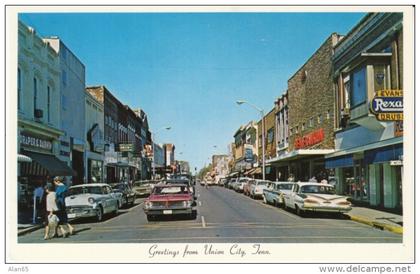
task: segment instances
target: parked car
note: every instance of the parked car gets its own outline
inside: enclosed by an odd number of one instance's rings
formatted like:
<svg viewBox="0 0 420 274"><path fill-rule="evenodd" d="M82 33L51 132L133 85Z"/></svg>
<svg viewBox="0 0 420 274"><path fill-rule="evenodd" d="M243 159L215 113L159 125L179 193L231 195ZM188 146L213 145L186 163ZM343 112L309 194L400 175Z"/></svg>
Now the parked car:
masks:
<svg viewBox="0 0 420 274"><path fill-rule="evenodd" d="M243 194L247 196L250 196L251 190L250 192L251 188L251 187L254 183L255 185L255 180L253 179L249 180L245 183L245 184L243 188Z"/></svg>
<svg viewBox="0 0 420 274"><path fill-rule="evenodd" d="M196 218L197 212L195 208L196 204L193 194L191 191L189 186L185 184L159 184L154 187L150 196L145 200L143 209L147 217L148 222L152 220L157 216L168 215L187 215L194 219Z"/></svg>
<svg viewBox="0 0 420 274"><path fill-rule="evenodd" d="M220 179L219 177L218 184L217 182L218 186L224 186L226 181L227 181L227 179L223 177L221 177Z"/></svg>
<svg viewBox="0 0 420 274"><path fill-rule="evenodd" d="M67 211L68 219L83 217L95 217L98 222L102 221L104 214L112 213L117 214L120 206L119 201L121 194L112 191L112 188L108 184L98 183L87 184L71 186L68 190L67 196L65 200Z"/></svg>
<svg viewBox="0 0 420 274"><path fill-rule="evenodd" d="M268 184L272 182L268 180L263 180L258 179L250 181L253 183L249 184L249 196L254 199L263 197L263 191L268 188L267 187Z"/></svg>
<svg viewBox="0 0 420 274"><path fill-rule="evenodd" d="M243 177L242 177L237 180L237 181L234 185L234 190L238 192L243 192L245 184L247 184L250 179L251 181L251 178Z"/></svg>
<svg viewBox="0 0 420 274"><path fill-rule="evenodd" d="M117 183L115 184L110 184L114 192L123 194L121 196L120 206L122 207L134 204L136 196L136 192L134 192L132 188L126 183Z"/></svg>
<svg viewBox="0 0 420 274"><path fill-rule="evenodd" d="M142 181L135 181L133 184L132 189L135 194L136 197L146 197L150 195L152 189L154 184L158 183L158 181L156 180L144 180Z"/></svg>
<svg viewBox="0 0 420 274"><path fill-rule="evenodd" d="M227 185L227 186L229 189L233 189L235 184L237 183L235 182L239 179L235 177L236 178L231 178Z"/></svg>
<svg viewBox="0 0 420 274"><path fill-rule="evenodd" d="M275 206L284 206L284 200L285 202L284 196L290 193L291 190L294 184L295 183L289 182L269 182L267 185L266 189L263 190L263 199L264 203L272 204Z"/></svg>
<svg viewBox="0 0 420 274"><path fill-rule="evenodd" d="M306 212L310 211L315 212L315 211L322 212L337 212L341 213L350 211L352 208L351 202L349 202L347 197L338 195L335 193L335 189L331 184L309 183L305 183L301 182L299 183L295 183L290 193L284 196L286 207L294 209L298 215L302 215Z"/></svg>

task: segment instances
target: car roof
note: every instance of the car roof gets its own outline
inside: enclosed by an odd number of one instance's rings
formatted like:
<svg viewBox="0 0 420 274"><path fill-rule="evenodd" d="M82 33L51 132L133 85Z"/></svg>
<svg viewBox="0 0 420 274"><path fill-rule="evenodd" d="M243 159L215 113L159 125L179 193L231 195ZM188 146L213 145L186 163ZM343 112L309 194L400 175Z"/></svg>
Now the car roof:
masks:
<svg viewBox="0 0 420 274"><path fill-rule="evenodd" d="M98 186L100 187L105 186L110 186L109 184L101 183L89 183L87 184L74 185L69 188L75 188L86 187L90 187L94 186L92 187Z"/></svg>
<svg viewBox="0 0 420 274"><path fill-rule="evenodd" d="M329 186L334 187L333 185L327 184L318 183L312 182L297 182L296 184L300 186L314 185L315 186Z"/></svg>
<svg viewBox="0 0 420 274"><path fill-rule="evenodd" d="M169 184L171 185L165 184L157 184L159 185L155 185L155 187L165 187L163 188L168 187L185 187L185 184Z"/></svg>

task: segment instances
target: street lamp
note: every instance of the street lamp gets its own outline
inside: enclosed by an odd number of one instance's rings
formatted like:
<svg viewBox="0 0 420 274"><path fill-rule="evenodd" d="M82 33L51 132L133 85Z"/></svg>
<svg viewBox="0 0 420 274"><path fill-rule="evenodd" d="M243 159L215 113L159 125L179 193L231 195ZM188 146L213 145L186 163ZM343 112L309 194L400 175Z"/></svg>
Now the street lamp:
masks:
<svg viewBox="0 0 420 274"><path fill-rule="evenodd" d="M156 166L155 159L155 143L154 138L155 140L155 135L157 135L157 133L163 130L169 130L172 128L169 126L165 127L163 127L158 130L154 133L152 132L151 136L152 134L153 151L153 155L152 176L154 180L155 178L155 164Z"/></svg>
<svg viewBox="0 0 420 274"><path fill-rule="evenodd" d="M265 180L265 127L264 114L264 110L246 101L242 100L237 100L236 102L238 105L247 104L251 106L251 107L255 109L260 113L262 121L262 170L263 180Z"/></svg>

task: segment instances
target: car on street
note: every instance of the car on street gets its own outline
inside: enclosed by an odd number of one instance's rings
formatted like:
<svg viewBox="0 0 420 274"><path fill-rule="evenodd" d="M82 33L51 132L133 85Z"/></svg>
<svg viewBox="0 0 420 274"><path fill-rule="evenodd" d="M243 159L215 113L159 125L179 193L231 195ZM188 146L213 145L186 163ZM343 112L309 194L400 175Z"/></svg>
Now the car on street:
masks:
<svg viewBox="0 0 420 274"><path fill-rule="evenodd" d="M234 190L241 193L245 190L244 189L245 184L247 184L251 179L252 178L242 177L237 180L237 181L234 185Z"/></svg>
<svg viewBox="0 0 420 274"><path fill-rule="evenodd" d="M121 196L120 205L122 207L132 205L134 204L136 198L136 194L130 186L126 183L117 183L115 184L110 184L110 185L115 193L121 193L122 198Z"/></svg>
<svg viewBox="0 0 420 274"><path fill-rule="evenodd" d="M237 183L235 182L239 179L235 177L233 178L231 178L228 183L227 186L228 189L233 189L235 184Z"/></svg>
<svg viewBox="0 0 420 274"><path fill-rule="evenodd" d="M268 180L264 180L256 179L254 180L250 180L252 181L248 184L248 188L249 194L248 194L252 199L262 198L264 189L267 189L267 185L272 182Z"/></svg>
<svg viewBox="0 0 420 274"><path fill-rule="evenodd" d="M185 184L159 184L154 187L151 194L144 202L143 210L147 216L147 220L150 221L154 220L154 218L158 216L169 215L187 215L193 219L197 217L196 204L193 194L191 191L189 186Z"/></svg>
<svg viewBox="0 0 420 274"><path fill-rule="evenodd" d="M84 217L95 217L98 222L102 221L104 215L110 213L117 214L120 206L120 200L121 194L114 192L110 185L101 183L95 183L91 184L86 184L71 186L68 190L65 200L67 214L69 219Z"/></svg>
<svg viewBox="0 0 420 274"><path fill-rule="evenodd" d="M132 189L135 194L136 197L145 197L149 196L154 185L160 181L156 180L143 180L141 181L135 181L132 186Z"/></svg>
<svg viewBox="0 0 420 274"><path fill-rule="evenodd" d="M185 178L174 178L175 177L167 179L166 179L162 182L165 184L180 184L188 186L189 189L193 195L194 199L196 197L195 193L195 187L190 180L189 180Z"/></svg>
<svg viewBox="0 0 420 274"><path fill-rule="evenodd" d="M338 213L349 212L352 208L351 202L348 201L348 197L339 195L336 194L334 186L327 184L304 182L299 182L294 184L290 193L284 196L286 207L294 209L298 215L302 215L308 212L336 212Z"/></svg>
<svg viewBox="0 0 420 274"><path fill-rule="evenodd" d="M275 206L283 206L284 208L285 202L285 195L289 194L291 191L294 184L295 183L289 182L269 182L266 187L263 191L263 202L269 204L271 204Z"/></svg>

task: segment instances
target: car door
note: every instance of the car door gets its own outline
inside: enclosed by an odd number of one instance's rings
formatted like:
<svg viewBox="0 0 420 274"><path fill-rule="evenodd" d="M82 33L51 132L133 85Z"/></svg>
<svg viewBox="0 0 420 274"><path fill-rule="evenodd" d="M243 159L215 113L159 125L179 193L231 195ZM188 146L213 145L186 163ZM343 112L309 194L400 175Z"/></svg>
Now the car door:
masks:
<svg viewBox="0 0 420 274"><path fill-rule="evenodd" d="M297 187L296 183L292 188L290 192L286 193L285 197L284 195L286 205L287 207L294 208L293 200L293 196Z"/></svg>

